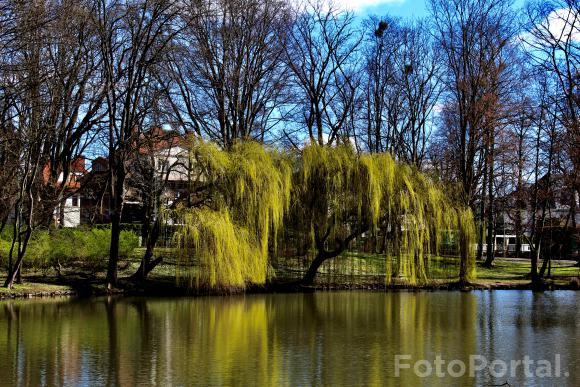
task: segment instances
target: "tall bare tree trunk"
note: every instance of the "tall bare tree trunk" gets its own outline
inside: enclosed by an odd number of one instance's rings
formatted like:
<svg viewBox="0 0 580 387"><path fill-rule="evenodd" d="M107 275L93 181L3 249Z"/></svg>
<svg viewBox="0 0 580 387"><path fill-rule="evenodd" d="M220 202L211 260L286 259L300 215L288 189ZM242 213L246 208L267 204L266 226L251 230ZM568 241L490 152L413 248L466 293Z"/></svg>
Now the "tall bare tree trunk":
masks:
<svg viewBox="0 0 580 387"><path fill-rule="evenodd" d="M114 155L109 159L113 161L110 168L110 176L111 182L110 186L111 208L111 234L109 258L106 281L109 289L117 286L119 251L122 212L123 208L125 173L123 163L114 159L118 156Z"/></svg>
<svg viewBox="0 0 580 387"><path fill-rule="evenodd" d="M489 138L488 145L489 146L487 163L488 175L487 187L488 191L487 228L487 256L483 266L488 267L492 267L495 256L495 240L494 197L494 150L495 144L494 139L495 131L491 127L488 134Z"/></svg>

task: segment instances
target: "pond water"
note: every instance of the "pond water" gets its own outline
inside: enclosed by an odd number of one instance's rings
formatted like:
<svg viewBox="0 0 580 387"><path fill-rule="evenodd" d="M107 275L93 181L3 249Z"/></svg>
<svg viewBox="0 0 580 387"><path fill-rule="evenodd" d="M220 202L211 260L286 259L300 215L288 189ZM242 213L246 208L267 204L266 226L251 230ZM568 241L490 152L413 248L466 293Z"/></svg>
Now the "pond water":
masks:
<svg viewBox="0 0 580 387"><path fill-rule="evenodd" d="M48 386L193 386L315 386L488 386L507 382L512 386L580 386L580 292L485 291L481 292L343 292L164 299L116 298L9 301L0 303L0 385Z"/></svg>

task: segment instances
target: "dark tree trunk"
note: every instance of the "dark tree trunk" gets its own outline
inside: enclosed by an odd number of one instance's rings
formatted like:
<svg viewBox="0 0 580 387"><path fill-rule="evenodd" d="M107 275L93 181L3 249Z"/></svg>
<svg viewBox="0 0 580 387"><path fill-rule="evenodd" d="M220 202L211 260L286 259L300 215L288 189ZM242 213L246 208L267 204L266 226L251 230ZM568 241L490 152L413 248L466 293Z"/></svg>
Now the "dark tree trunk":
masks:
<svg viewBox="0 0 580 387"><path fill-rule="evenodd" d="M478 226L478 241L477 250L476 261L480 262L483 258L483 246L484 238L485 222L481 219ZM484 208L483 204L481 207L482 209L482 214L483 212L483 206Z"/></svg>
<svg viewBox="0 0 580 387"><path fill-rule="evenodd" d="M535 245L538 247L535 251L531 251L531 274L532 286L533 288L537 288L539 287L541 282L538 273L538 265L540 252L539 245Z"/></svg>
<svg viewBox="0 0 580 387"><path fill-rule="evenodd" d="M316 276L318 270L324 261L325 261L331 257L323 251L317 253L315 258L312 262L302 280L302 285L312 285Z"/></svg>
<svg viewBox="0 0 580 387"><path fill-rule="evenodd" d="M530 239L532 249L530 250L531 266L531 270L530 274L533 288L539 287L540 283L540 279L538 275L538 266L541 244L541 235L538 231L538 221L537 216L539 187L538 189L539 160L540 150L541 129L539 126L536 134L535 155L535 159L534 180L532 202L532 235Z"/></svg>
<svg viewBox="0 0 580 387"><path fill-rule="evenodd" d="M480 221L478 227L478 243L476 261L480 262L483 258L483 247L485 224L484 220L485 218L485 196L482 189L482 193L480 203ZM487 187L487 168L484 168L483 175L483 180L482 187Z"/></svg>
<svg viewBox="0 0 580 387"><path fill-rule="evenodd" d="M489 146L488 175L488 195L487 240L487 256L483 266L488 268L492 267L495 256L495 242L494 203L494 194L493 190L494 176L494 131L492 130L490 134Z"/></svg>
<svg viewBox="0 0 580 387"><path fill-rule="evenodd" d="M325 241L328 236L328 232L324 237L320 239L317 237L316 243L318 252L315 258L310 265L301 282L302 285L312 285L316 276L318 270L322 264L327 260L338 256L344 252L349 246L350 242L367 230L366 227L362 229L359 229L351 234L343 240L338 241L336 249L331 251L326 251L324 248Z"/></svg>
<svg viewBox="0 0 580 387"><path fill-rule="evenodd" d="M111 234L109 258L106 281L109 289L117 286L120 235L121 229L121 222L124 198L124 187L126 174L123 160L118 159L116 155L112 154L109 158L110 174L110 196L112 213L111 216Z"/></svg>
<svg viewBox="0 0 580 387"><path fill-rule="evenodd" d="M4 287L11 289L15 282L21 284L22 280L21 271L23 259L32 234L33 227L34 203L34 199L32 191L33 179L26 184L26 194L28 198L28 207L26 213L26 227L22 234L20 230L20 223L18 220L15 222L13 239L9 255L11 263L15 246L17 251L17 259L13 266L10 264L10 268ZM38 165L38 158L35 164ZM14 245L17 239L17 246ZM32 170L36 172L36 167ZM21 217L20 213L17 217Z"/></svg>
<svg viewBox="0 0 580 387"><path fill-rule="evenodd" d="M516 244L514 253L516 258L521 256L521 244L522 246L520 234L521 236L522 234L522 221L521 212L519 208L517 211L515 223Z"/></svg>
<svg viewBox="0 0 580 387"><path fill-rule="evenodd" d="M23 260L27 246L31 236L31 230L30 228L25 231L24 240L19 242L18 251L18 255L17 259L12 268L9 272L6 280L3 286L10 289L14 287L14 283L22 283L21 273L21 269Z"/></svg>
<svg viewBox="0 0 580 387"><path fill-rule="evenodd" d="M148 234L146 251L141 261L140 265L138 269L131 277L132 280L141 282L145 282L148 275L158 264L162 262L162 257L159 257L151 262L151 258L153 257L154 249L160 235L161 226L160 223L160 219L159 218L155 220L153 228Z"/></svg>
<svg viewBox="0 0 580 387"><path fill-rule="evenodd" d="M493 218L490 220L488 217L487 232L487 236L486 240L487 246L486 259L483 265L485 267L491 268L493 266L493 262L495 257L495 246L494 239L495 239L493 223ZM487 210L491 212L491 207Z"/></svg>
<svg viewBox="0 0 580 387"><path fill-rule="evenodd" d="M515 232L516 236L515 257L521 257L521 251L523 228L523 223L522 214L525 209L525 204L522 198L523 192L523 171L522 161L519 161L517 184L516 211L515 218ZM523 156L519 156L520 160L521 160ZM520 144L520 149L522 146Z"/></svg>
<svg viewBox="0 0 580 387"><path fill-rule="evenodd" d="M163 262L163 258L159 257L151 261L152 255L150 255L146 266L142 262L139 268L136 272L131 278L133 280L138 281L142 283L146 281L148 274L158 265L162 262Z"/></svg>
<svg viewBox="0 0 580 387"><path fill-rule="evenodd" d="M114 287L117 285L118 269L119 246L120 236L120 224L121 214L116 211L112 216L111 223L111 236L109 258L108 264L107 275L106 279L108 288Z"/></svg>
<svg viewBox="0 0 580 387"><path fill-rule="evenodd" d="M551 259L551 250L552 250L551 248L547 256L544 257L543 261L542 266L539 273L539 278L543 279L545 276L546 269L548 268L548 264L550 263Z"/></svg>

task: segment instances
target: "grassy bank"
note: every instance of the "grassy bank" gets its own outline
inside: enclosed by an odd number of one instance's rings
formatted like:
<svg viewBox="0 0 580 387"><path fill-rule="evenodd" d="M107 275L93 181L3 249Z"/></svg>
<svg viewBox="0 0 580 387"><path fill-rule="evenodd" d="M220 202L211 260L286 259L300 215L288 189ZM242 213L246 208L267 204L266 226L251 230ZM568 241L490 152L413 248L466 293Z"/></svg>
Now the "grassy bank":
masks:
<svg viewBox="0 0 580 387"><path fill-rule="evenodd" d="M109 293L104 284L105 274L104 265L99 265L92 264L88 266L76 265L61 268L59 276L55 269L27 269L22 284L16 285L14 289L0 288L0 298L70 295L96 295ZM384 275L380 275L384 259L380 256L365 255L350 253L334 264L322 267L318 276L314 289L386 289ZM162 295L190 294L189 290L175 286L175 276L177 261L171 249L158 249L156 254L164 256L164 261L152 271L146 286L137 286L126 279L136 271L144 249L136 248L120 262L120 293ZM478 265L477 278L467 289L529 289L530 260L522 259L497 258L493 268L485 268ZM303 273L304 262L296 258L280 260L274 264L274 274L269 285L252 291L277 291L290 289L284 285L298 280ZM446 257L432 258L430 273L431 281L425 285L412 286L412 288L433 289L455 289L458 278L451 275L457 259ZM572 261L554 261L546 284L548 289L580 289L580 268ZM390 288L410 288L404 282L395 280ZM0 279L4 280L6 273L0 270Z"/></svg>

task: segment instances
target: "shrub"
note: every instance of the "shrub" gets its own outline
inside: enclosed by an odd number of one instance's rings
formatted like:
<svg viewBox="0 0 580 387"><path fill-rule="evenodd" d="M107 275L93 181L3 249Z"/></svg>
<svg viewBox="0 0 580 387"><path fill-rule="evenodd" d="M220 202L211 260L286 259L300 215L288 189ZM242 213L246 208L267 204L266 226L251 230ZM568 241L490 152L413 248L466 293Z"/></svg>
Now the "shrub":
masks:
<svg viewBox="0 0 580 387"><path fill-rule="evenodd" d="M121 258L127 258L133 251L133 250L139 246L139 237L132 231L125 230L127 231L121 231L120 235L120 239L119 254Z"/></svg>
<svg viewBox="0 0 580 387"><path fill-rule="evenodd" d="M69 266L79 263L94 270L105 268L109 252L111 231L109 227L90 228L74 228L35 230L28 245L25 257L25 264L39 269L47 269L56 265ZM122 231L120 235L120 247L119 252L121 259L129 256L139 243L139 237L132 231ZM5 266L11 243L12 229L3 232L0 236L0 262Z"/></svg>

